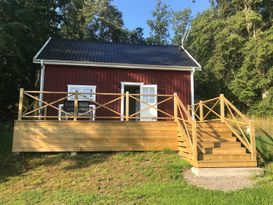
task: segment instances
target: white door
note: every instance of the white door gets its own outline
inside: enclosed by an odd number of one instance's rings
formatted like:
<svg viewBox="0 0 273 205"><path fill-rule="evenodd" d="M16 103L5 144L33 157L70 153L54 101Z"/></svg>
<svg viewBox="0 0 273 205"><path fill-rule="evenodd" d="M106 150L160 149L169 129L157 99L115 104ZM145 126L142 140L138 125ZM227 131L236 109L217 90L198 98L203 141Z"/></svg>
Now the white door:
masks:
<svg viewBox="0 0 273 205"><path fill-rule="evenodd" d="M140 88L140 94L143 94L144 96L141 95L140 99L144 102L141 102L140 105L140 109L142 112L140 114L140 120L143 121L156 121L157 119L158 112L157 111L157 105L156 107L157 101L157 96L154 95L157 95L157 85L142 85ZM149 105L152 106L152 105L155 107L149 107ZM142 111L143 109L145 111ZM151 95L153 96L148 96Z"/></svg>

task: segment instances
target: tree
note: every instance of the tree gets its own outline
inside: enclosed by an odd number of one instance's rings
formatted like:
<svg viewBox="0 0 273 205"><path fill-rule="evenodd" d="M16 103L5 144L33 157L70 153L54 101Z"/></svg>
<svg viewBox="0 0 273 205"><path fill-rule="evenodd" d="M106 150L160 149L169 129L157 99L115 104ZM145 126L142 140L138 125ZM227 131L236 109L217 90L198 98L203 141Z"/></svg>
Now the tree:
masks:
<svg viewBox="0 0 273 205"><path fill-rule="evenodd" d="M157 0L156 6L153 12L152 13L153 18L152 20L148 20L147 23L149 26L151 30L151 32L150 36L147 40L148 43L151 44L168 44L169 42L169 34L168 29L170 22L171 14L168 6L164 4L161 0Z"/></svg>
<svg viewBox="0 0 273 205"><path fill-rule="evenodd" d="M144 38L143 29L144 28L138 27L137 28L131 31L127 29L124 29L123 32L121 40L121 42L132 44L146 44L146 39Z"/></svg>
<svg viewBox="0 0 273 205"><path fill-rule="evenodd" d="M188 28L190 27L191 21L191 9L188 8L181 11L178 11L173 13L172 23L172 27L174 32L174 36L172 40L172 43L175 45L180 45L181 43L181 41Z"/></svg>
<svg viewBox="0 0 273 205"><path fill-rule="evenodd" d="M206 11L198 15L192 22L192 28L189 39L187 43L191 52L200 62L204 70L196 75L196 91L200 98L209 98L223 93L244 110L253 113L255 109L264 114L261 110L273 107L272 102L272 66L273 62L272 47L272 41L273 37L272 33L273 19L273 4L266 0L224 1L221 0L217 1L213 1L213 6Z"/></svg>
<svg viewBox="0 0 273 205"><path fill-rule="evenodd" d="M59 12L58 12L61 19L60 27L61 29L61 34L63 38L74 39L83 39L84 37L84 30L85 18L84 18L82 10L84 6L84 0L63 0L58 2L58 8Z"/></svg>
<svg viewBox="0 0 273 205"><path fill-rule="evenodd" d="M91 1L89 0L83 9L83 13L85 18L85 39L96 40L101 41L120 42L123 30L123 24L122 14L115 6L111 5L111 0L99 0Z"/></svg>
<svg viewBox="0 0 273 205"><path fill-rule="evenodd" d="M36 87L35 86L37 70L37 66L33 65L32 60L33 57L42 44L47 40L49 36L57 36L59 30L58 26L60 22L59 16L56 11L57 7L57 2L52 0L53 1L24 0L20 1L12 0L7 1L0 1L0 82L0 118L5 118L12 119L17 110L16 105L18 101L18 91L21 86L27 89Z"/></svg>

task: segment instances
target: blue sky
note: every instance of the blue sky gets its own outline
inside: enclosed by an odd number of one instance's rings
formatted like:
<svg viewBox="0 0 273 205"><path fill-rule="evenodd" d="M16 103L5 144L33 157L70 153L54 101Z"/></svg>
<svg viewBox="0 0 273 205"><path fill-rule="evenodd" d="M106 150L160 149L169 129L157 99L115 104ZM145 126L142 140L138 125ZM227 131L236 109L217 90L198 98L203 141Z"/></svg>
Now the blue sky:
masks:
<svg viewBox="0 0 273 205"><path fill-rule="evenodd" d="M137 27L141 27L144 28L144 34L146 37L150 34L149 28L146 23L147 19L151 19L151 14L155 6L156 2L156 0L113 0L113 5L116 5L119 10L123 13L123 17L124 21L126 27L131 30ZM192 10L192 15L194 16L199 12L206 10L209 6L209 0L198 0L194 3L190 0L163 0L166 4L170 6L171 9L175 11L190 7Z"/></svg>

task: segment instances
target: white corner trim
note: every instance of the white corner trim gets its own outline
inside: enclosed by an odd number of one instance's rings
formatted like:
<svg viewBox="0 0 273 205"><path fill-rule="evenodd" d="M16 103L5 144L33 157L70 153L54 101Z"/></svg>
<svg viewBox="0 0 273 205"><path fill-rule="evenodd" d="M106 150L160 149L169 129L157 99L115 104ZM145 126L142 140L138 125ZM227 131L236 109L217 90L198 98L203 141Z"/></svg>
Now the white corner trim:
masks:
<svg viewBox="0 0 273 205"><path fill-rule="evenodd" d="M194 68L198 68L196 69L200 70L202 69L202 67L192 55L183 47L181 47L186 53L186 54L199 66Z"/></svg>
<svg viewBox="0 0 273 205"><path fill-rule="evenodd" d="M49 37L49 38L44 44L41 49L37 52L33 59L33 62L34 64L38 56L43 50L45 48L52 38L53 37ZM39 64L42 60L38 62Z"/></svg>
<svg viewBox="0 0 273 205"><path fill-rule="evenodd" d="M193 68L193 70L191 72L191 100L192 112L191 114L193 119L195 119L194 110L195 110L194 105L195 101L195 97L194 94L195 96L194 89L194 78L195 68Z"/></svg>
<svg viewBox="0 0 273 205"><path fill-rule="evenodd" d="M42 106L42 102L41 102L43 99L43 95L42 91L44 91L44 84L45 68L44 61L41 61L41 66L40 81L40 92L39 97L40 101L39 104L40 108Z"/></svg>

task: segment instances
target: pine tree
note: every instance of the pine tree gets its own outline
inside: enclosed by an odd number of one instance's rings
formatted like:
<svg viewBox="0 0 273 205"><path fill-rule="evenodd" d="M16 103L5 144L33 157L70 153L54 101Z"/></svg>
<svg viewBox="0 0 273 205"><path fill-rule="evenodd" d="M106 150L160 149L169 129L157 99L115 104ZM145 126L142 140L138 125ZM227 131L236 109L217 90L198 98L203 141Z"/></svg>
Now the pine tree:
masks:
<svg viewBox="0 0 273 205"><path fill-rule="evenodd" d="M101 41L120 42L123 30L123 24L122 14L115 6L111 5L111 0L96 0L94 1L89 1L84 7L83 11L85 18L85 38L88 39Z"/></svg>

